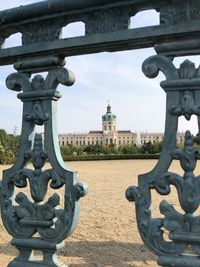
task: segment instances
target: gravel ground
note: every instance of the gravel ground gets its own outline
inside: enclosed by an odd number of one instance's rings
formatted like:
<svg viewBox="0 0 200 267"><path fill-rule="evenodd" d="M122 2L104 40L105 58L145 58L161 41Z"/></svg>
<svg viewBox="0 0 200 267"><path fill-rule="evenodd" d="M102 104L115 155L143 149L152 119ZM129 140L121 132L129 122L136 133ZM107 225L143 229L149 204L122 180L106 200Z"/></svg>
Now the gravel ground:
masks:
<svg viewBox="0 0 200 267"><path fill-rule="evenodd" d="M66 263L70 267L142 267L146 266L151 267L156 267L156 257L144 246L138 233L135 216L134 206L126 200L124 194L126 189L131 185L137 185L137 175L150 171L156 164L156 160L124 160L120 161L102 161L80 162L68 162L67 164L70 169L77 170L79 174L79 180L85 181L89 187L89 195L81 200L81 211L79 223L74 233L66 241L66 245L59 253L59 259ZM0 239L0 267L6 267L11 260L17 255L17 251L10 244L11 237L7 234L1 222L0 227L1 238ZM171 196L164 197L154 194L152 198L153 202L152 211L155 216L159 216L158 205L161 199L167 199L178 208L177 194L173 189ZM180 167L178 162L175 162L171 169L181 173ZM0 171L9 167L7 166L0 166ZM199 165L196 171L200 170Z"/></svg>

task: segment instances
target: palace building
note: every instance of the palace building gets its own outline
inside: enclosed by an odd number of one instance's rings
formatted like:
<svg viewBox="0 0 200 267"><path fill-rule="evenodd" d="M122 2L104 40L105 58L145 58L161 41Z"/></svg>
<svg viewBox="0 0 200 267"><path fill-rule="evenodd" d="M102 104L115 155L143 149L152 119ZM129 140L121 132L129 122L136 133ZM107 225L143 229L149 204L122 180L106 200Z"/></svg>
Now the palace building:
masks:
<svg viewBox="0 0 200 267"><path fill-rule="evenodd" d="M59 134L59 140L60 146L65 146L69 145L78 146L93 145L98 144L106 146L109 145L114 144L117 146L136 144L138 146L148 142L160 142L164 139L164 134L159 132L149 133L151 132L143 132L137 133L130 130L117 130L117 119L116 115L112 113L110 104L108 104L106 114L102 116L102 131L90 131L87 133L69 133ZM177 133L177 143L184 143L184 133Z"/></svg>

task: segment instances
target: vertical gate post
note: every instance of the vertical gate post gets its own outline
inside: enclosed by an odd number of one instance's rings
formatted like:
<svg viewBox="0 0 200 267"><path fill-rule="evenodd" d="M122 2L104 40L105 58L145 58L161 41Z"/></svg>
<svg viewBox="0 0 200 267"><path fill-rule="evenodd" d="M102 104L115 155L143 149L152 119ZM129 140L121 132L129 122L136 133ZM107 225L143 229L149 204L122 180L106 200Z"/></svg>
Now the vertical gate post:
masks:
<svg viewBox="0 0 200 267"><path fill-rule="evenodd" d="M22 129L21 133L19 154L16 162L13 167L3 172L3 176L1 198L1 213L4 225L11 236L13 236L12 243L19 251L19 256L8 265L10 267L16 267L61 266L61 263L56 259L55 252L64 245L63 240L69 236L73 231L77 222L79 211L79 198L85 196L88 187L85 184L77 182L76 172L73 172L66 168L61 156L60 151L57 132L56 109L57 102L61 96L57 89L59 83L67 86L71 86L75 80L74 74L69 70L64 68L65 61L62 57L46 56L47 57L32 58L19 62L15 66L17 72L8 76L6 84L9 89L19 92L17 96L23 103ZM38 125L44 126L44 136L35 132L35 127ZM34 259L34 251L41 251L43 255L41 260ZM33 73L43 72L41 71L47 71L46 79L41 75L36 75L32 77ZM48 170L43 168L47 160L51 166ZM55 191L63 187L62 197ZM32 168L25 166L31 162ZM63 267L67 265L62 264Z"/></svg>
<svg viewBox="0 0 200 267"><path fill-rule="evenodd" d="M171 59L162 55L149 57L143 64L143 71L146 76L150 78L156 77L161 70L167 79L161 82L161 86L166 93L167 100L166 105L166 116L165 131L161 156L156 166L151 172L139 176L138 183L138 187L132 186L127 189L126 196L129 201L134 201L136 206L136 214L138 227L141 237L148 248L152 250L158 257L158 264L164 267L196 267L200 266L200 216L196 213L199 207L200 201L200 176L196 176L194 173L197 161L200 157L200 150L194 147L194 139L189 129L185 134L184 147L179 149L176 143L178 120L180 116L184 116L186 120L190 120L192 115L196 116L198 122L200 114L200 67L196 68L194 63L188 60L184 61L179 68L175 67ZM154 190L161 195L169 195L171 191L171 184L176 188L179 202L183 212L179 212L173 204L165 200L161 201L159 207L162 216L159 218L152 218L151 209L151 195ZM183 171L183 175L168 170L173 160L179 160ZM168 239L164 238L167 233Z"/></svg>

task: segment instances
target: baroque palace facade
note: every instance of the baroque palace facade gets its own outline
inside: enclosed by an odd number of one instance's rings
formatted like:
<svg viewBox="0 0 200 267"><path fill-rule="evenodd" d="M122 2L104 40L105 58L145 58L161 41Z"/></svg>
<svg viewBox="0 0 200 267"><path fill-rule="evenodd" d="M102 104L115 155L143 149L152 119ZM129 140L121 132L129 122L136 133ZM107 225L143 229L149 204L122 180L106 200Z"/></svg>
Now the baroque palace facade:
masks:
<svg viewBox="0 0 200 267"><path fill-rule="evenodd" d="M69 133L59 134L59 140L60 146L64 146L71 145L76 146L93 145L98 144L106 146L109 145L114 144L117 146L134 144L138 146L148 142L160 142L163 140L164 134L160 132L151 133L149 132L141 132L139 133L128 130L117 130L117 116L112 113L110 104L108 104L106 114L102 116L102 131L90 131L87 133ZM184 133L177 133L177 143L184 143Z"/></svg>

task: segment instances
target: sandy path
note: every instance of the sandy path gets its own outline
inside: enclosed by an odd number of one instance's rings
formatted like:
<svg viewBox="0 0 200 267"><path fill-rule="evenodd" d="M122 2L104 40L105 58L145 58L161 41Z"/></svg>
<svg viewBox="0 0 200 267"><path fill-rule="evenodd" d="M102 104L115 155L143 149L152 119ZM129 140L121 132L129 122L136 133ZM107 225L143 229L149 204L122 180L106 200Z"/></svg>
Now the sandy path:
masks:
<svg viewBox="0 0 200 267"><path fill-rule="evenodd" d="M66 246L60 253L59 258L71 267L142 267L146 266L151 267L157 267L155 256L146 249L141 240L137 230L133 205L126 200L124 194L128 186L137 184L137 175L151 170L155 165L156 161L152 160L143 161L137 160L125 160L123 161L69 162L68 167L79 172L79 180L85 181L89 187L89 195L81 200L81 212L79 224L72 236L66 242ZM15 249L9 244L11 238L7 234L1 223L0 230L1 235L0 242L0 267L6 267L7 265L17 253ZM169 199L177 208L178 206L175 191ZM153 212L157 215L158 206L153 204ZM158 195L154 195L153 202L158 203L157 198L161 199ZM173 169L180 170L178 162L174 164ZM0 166L1 170L8 167Z"/></svg>

